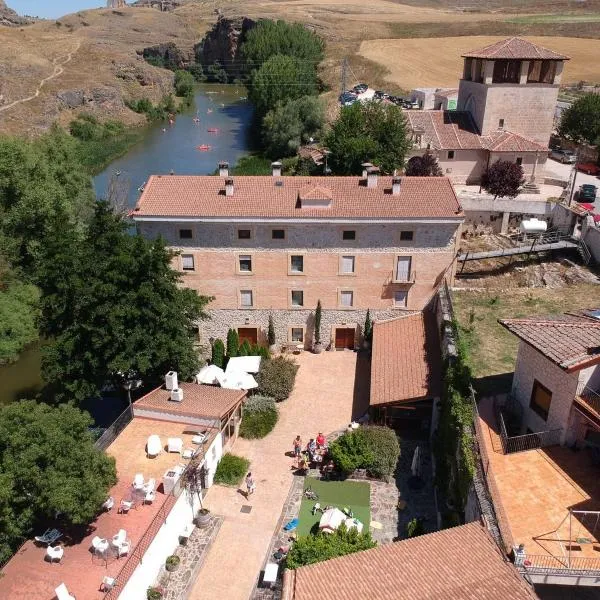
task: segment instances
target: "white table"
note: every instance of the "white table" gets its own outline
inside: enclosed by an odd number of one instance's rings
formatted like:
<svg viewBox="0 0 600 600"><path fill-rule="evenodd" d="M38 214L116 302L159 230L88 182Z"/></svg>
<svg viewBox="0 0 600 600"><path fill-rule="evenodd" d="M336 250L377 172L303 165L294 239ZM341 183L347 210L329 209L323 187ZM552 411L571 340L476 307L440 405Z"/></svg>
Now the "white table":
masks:
<svg viewBox="0 0 600 600"><path fill-rule="evenodd" d="M271 584L276 582L279 568L279 565L276 563L267 563L264 571L263 582L266 583Z"/></svg>

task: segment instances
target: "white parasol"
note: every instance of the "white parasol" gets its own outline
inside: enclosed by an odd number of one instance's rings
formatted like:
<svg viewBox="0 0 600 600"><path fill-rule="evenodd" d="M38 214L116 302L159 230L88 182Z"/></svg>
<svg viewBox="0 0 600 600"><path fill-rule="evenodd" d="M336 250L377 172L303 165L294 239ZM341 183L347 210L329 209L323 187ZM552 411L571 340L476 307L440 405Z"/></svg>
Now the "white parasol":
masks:
<svg viewBox="0 0 600 600"><path fill-rule="evenodd" d="M203 384L214 385L219 383L223 380L225 376L225 372L219 367L215 365L206 365L200 370L196 376L196 382L199 384Z"/></svg>

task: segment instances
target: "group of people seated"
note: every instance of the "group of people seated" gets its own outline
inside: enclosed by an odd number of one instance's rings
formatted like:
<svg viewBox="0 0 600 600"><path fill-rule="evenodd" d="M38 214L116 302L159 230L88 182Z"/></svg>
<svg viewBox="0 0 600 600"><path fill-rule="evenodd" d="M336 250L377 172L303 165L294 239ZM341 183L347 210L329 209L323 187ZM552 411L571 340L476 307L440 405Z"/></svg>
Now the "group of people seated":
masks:
<svg viewBox="0 0 600 600"><path fill-rule="evenodd" d="M327 453L327 443L323 434L319 432L315 439L311 437L304 450L300 435L296 436L293 443L294 456L296 463L296 468L300 470L307 470L310 465L318 464L322 464Z"/></svg>

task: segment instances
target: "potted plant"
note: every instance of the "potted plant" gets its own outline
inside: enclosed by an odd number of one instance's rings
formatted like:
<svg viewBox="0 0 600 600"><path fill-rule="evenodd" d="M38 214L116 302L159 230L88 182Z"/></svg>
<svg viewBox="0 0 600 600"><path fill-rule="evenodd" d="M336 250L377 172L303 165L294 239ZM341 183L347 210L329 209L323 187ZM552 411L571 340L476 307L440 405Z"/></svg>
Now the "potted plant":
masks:
<svg viewBox="0 0 600 600"><path fill-rule="evenodd" d="M207 527L210 522L211 516L210 518L210 513L209 509L205 508L201 508L198 512L196 521L199 528L203 528Z"/></svg>
<svg viewBox="0 0 600 600"><path fill-rule="evenodd" d="M372 332L373 326L370 314L370 309L368 309L366 314L364 326L363 331L363 348L368 351L371 347L372 339Z"/></svg>
<svg viewBox="0 0 600 600"><path fill-rule="evenodd" d="M147 589L147 600L161 600L163 596L163 592L162 588L153 586Z"/></svg>
<svg viewBox="0 0 600 600"><path fill-rule="evenodd" d="M176 555L169 555L166 560L165 567L167 571L172 572L177 570L180 564L180 557Z"/></svg>
<svg viewBox="0 0 600 600"><path fill-rule="evenodd" d="M267 338L268 336L269 351L273 354L277 353L276 337L273 318L271 313L268 320L268 333Z"/></svg>
<svg viewBox="0 0 600 600"><path fill-rule="evenodd" d="M322 313L321 301L318 300L315 312L314 331L314 339L313 352L317 354L321 353L323 350L323 346L321 342L321 338L320 334Z"/></svg>

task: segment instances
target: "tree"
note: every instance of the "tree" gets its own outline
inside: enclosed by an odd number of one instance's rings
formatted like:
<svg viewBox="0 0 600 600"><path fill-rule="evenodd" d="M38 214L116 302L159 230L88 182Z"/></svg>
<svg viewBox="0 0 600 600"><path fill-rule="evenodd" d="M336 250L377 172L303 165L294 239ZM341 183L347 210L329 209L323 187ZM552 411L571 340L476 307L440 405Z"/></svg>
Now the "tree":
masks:
<svg viewBox="0 0 600 600"><path fill-rule="evenodd" d="M252 348L248 340L246 338L240 346L238 352L238 356L250 356L252 352Z"/></svg>
<svg viewBox="0 0 600 600"><path fill-rule="evenodd" d="M595 146L600 146L600 95L591 93L582 96L575 101L562 115L558 130L559 135L568 139L578 144L585 143Z"/></svg>
<svg viewBox="0 0 600 600"><path fill-rule="evenodd" d="M425 532L424 526L422 520L416 517L407 523L406 529L407 537L410 538L417 537L424 534Z"/></svg>
<svg viewBox="0 0 600 600"><path fill-rule="evenodd" d="M278 158L295 155L302 144L306 143L312 138L318 137L324 122L324 108L320 99L312 96L304 96L278 105L266 114L262 123L262 135L265 152L272 158Z"/></svg>
<svg viewBox="0 0 600 600"><path fill-rule="evenodd" d="M228 358L237 357L240 344L239 340L239 336L237 330L230 328L227 334L227 348L226 353Z"/></svg>
<svg viewBox="0 0 600 600"><path fill-rule="evenodd" d="M429 177L433 176L438 177L444 175L439 165L436 157L432 155L430 151L428 151L422 156L416 156L412 157L408 160L405 172L405 175L410 176L425 176Z"/></svg>
<svg viewBox="0 0 600 600"><path fill-rule="evenodd" d="M359 174L362 170L361 163L368 161L376 165L385 173L391 174L397 169L403 169L406 154L411 147L406 121L401 109L395 105L386 105L373 102L357 102L348 107L343 107L340 114L325 139L326 145L330 151L329 165L334 173L340 175Z"/></svg>
<svg viewBox="0 0 600 600"><path fill-rule="evenodd" d="M167 371L177 370L182 380L191 377L197 370L200 361L194 345L197 322L205 316L204 309L210 298L198 296L195 291L180 287L181 274L171 269L172 253L161 239L149 241L138 235L131 235L122 216L114 214L106 202L98 202L92 219L81 243L73 233L57 230L56 235L48 240L41 262L42 316L40 325L42 334L51 341L43 350L42 374L48 385L47 391L58 401L73 400L80 402L86 398L98 396L102 386L109 381L119 386L123 373L134 373L150 385L158 383Z"/></svg>
<svg viewBox="0 0 600 600"><path fill-rule="evenodd" d="M363 332L363 334L365 341L370 342L371 342L372 338L372 322L370 314L370 309L368 309L366 314Z"/></svg>
<svg viewBox="0 0 600 600"><path fill-rule="evenodd" d="M196 81L194 77L190 72L183 70L177 70L175 73L174 84L176 95L180 97L193 97Z"/></svg>
<svg viewBox="0 0 600 600"><path fill-rule="evenodd" d="M320 344L321 340L321 329L322 311L321 302L319 298L316 306L315 315L315 319L314 340L315 344Z"/></svg>
<svg viewBox="0 0 600 600"><path fill-rule="evenodd" d="M0 561L6 559L38 522L55 518L57 514L70 524L85 524L92 520L107 497L109 488L116 483L115 459L96 449L89 429L93 422L89 415L70 405L55 407L23 400L0 409Z"/></svg>
<svg viewBox="0 0 600 600"><path fill-rule="evenodd" d="M269 346L271 346L275 345L276 341L276 337L274 325L273 316L272 314L269 314L268 325L268 342Z"/></svg>
<svg viewBox="0 0 600 600"><path fill-rule="evenodd" d="M517 196L521 187L525 181L523 174L523 170L521 166L509 161L501 161L499 160L489 166L482 176L482 186L485 191L493 195L495 199L499 197L506 197L513 198Z"/></svg>
<svg viewBox="0 0 600 600"><path fill-rule="evenodd" d="M317 94L317 85L316 72L313 65L303 62L295 57L280 55L274 55L253 72L250 83L248 96L250 101L254 104L258 117L262 117L279 103L283 103L304 96Z"/></svg>
<svg viewBox="0 0 600 600"><path fill-rule="evenodd" d="M225 348L223 341L218 337L213 343L212 348L211 363L221 368L224 368L224 364Z"/></svg>

